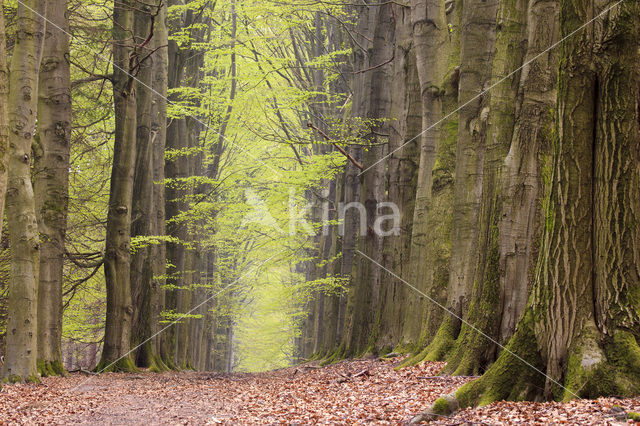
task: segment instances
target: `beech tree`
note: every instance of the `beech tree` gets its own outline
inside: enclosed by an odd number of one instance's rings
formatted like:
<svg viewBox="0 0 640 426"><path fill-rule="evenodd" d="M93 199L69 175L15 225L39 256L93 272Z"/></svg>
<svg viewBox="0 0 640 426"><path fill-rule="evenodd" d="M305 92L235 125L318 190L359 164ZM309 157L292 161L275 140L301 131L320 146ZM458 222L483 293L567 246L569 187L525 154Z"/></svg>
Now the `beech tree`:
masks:
<svg viewBox="0 0 640 426"><path fill-rule="evenodd" d="M38 103L38 126L34 147L34 190L39 233L41 241L40 248L38 298L38 369L41 375L57 375L63 373L61 346L62 324L62 297L63 267L65 251L65 236L67 223L70 145L71 141L71 92L68 30L67 5L65 1L48 3L45 41L39 76Z"/></svg>
<svg viewBox="0 0 640 426"><path fill-rule="evenodd" d="M0 195L0 231L3 224L4 214L4 208L7 185L8 166L9 134L8 101L9 89L9 71L7 66L6 43L6 32L4 20L4 12L1 5L0 6L0 36Z"/></svg>
<svg viewBox="0 0 640 426"><path fill-rule="evenodd" d="M7 303L8 321L0 314L0 343L7 341L2 376L10 380L35 380L38 375L64 374L64 367L115 371L203 369L230 372L277 368L313 358L328 363L347 357L405 355L404 366L427 360L447 362L441 373L479 377L431 407L436 412L503 399L557 399L639 393L638 253L639 167L640 17L637 2L600 0L577 4L562 0L413 0L406 4L382 2L211 2L207 0L95 3L31 2L19 3L16 18L0 23L0 104L0 208L6 196L9 241L0 246L0 303ZM2 257L4 248L11 251L11 264ZM11 56L11 74L2 61Z"/></svg>
<svg viewBox="0 0 640 426"><path fill-rule="evenodd" d="M1 375L11 381L37 381L37 330L39 241L33 189L31 181L31 152L36 120L38 85L38 74L45 35L44 17L46 12L46 1L27 1L18 5L16 39L10 67L8 104L9 130L8 180L6 204L11 250L11 279L8 296L8 313L6 355Z"/></svg>
<svg viewBox="0 0 640 426"><path fill-rule="evenodd" d="M143 54L133 37L136 2L133 0L115 4L113 14L113 55L114 59L113 90L115 115L114 157L111 178L104 267L107 292L107 302L104 345L101 358L97 369L132 370L134 366L129 352L132 326L132 316L133 312L130 281L131 245L131 223L133 188L133 179L136 155L136 90L134 78L140 65L140 60Z"/></svg>

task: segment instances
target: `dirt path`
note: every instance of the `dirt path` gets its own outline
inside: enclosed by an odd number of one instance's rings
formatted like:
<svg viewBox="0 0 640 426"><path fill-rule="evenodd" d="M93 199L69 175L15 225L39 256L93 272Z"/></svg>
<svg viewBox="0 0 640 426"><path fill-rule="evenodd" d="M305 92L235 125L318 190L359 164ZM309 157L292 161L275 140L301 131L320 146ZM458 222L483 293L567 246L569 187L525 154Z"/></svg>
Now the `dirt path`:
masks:
<svg viewBox="0 0 640 426"><path fill-rule="evenodd" d="M42 385L8 385L0 393L0 424L285 424L400 424L406 422L440 396L453 391L470 378L435 377L443 363L431 363L395 371L393 361L359 360L344 362L324 368L309 365L260 374L237 374L225 375L193 372L177 373L104 374L96 377L75 374L66 378L44 378ZM627 410L640 411L640 397L633 400L602 399L595 401L579 401L567 404L498 403L478 410L463 410L454 417L435 422L442 424L463 424L466 420L488 424L547 424L554 422L569 424L622 424L613 416L612 405L617 404Z"/></svg>

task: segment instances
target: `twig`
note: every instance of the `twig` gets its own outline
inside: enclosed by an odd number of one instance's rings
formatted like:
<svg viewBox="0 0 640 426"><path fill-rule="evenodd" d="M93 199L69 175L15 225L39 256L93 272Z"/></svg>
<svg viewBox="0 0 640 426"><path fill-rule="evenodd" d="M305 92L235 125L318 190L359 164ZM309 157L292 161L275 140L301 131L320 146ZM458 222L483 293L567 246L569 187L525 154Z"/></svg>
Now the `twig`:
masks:
<svg viewBox="0 0 640 426"><path fill-rule="evenodd" d="M358 74L370 71L384 66L388 64L394 60L395 54L395 50L394 50L390 59L377 65L370 67L369 68L357 71L354 71L353 74Z"/></svg>
<svg viewBox="0 0 640 426"><path fill-rule="evenodd" d="M315 130L328 141L330 141L334 147L348 159L352 163L358 168L362 171L364 169L361 163L360 163L343 148L338 145L330 139L328 135L325 134L322 130L315 126L310 122L308 122L308 127Z"/></svg>
<svg viewBox="0 0 640 426"><path fill-rule="evenodd" d="M77 372L82 373L88 375L98 375L98 373L97 373L82 369L83 368L79 368L77 369L67 371L70 373L75 373Z"/></svg>

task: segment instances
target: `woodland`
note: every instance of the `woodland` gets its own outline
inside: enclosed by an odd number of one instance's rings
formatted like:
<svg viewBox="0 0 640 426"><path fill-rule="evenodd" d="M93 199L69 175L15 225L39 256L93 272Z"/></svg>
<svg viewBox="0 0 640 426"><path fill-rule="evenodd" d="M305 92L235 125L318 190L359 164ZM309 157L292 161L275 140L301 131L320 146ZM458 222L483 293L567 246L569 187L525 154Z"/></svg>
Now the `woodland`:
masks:
<svg viewBox="0 0 640 426"><path fill-rule="evenodd" d="M388 383L425 377L434 383L413 414L427 409L424 420L499 401L555 401L548 404L595 399L611 409L610 398L626 398L625 408L638 410L640 391L640 5L637 0L119 0L3 0L0 27L0 378L8 392L37 393L38 386L69 386L81 373L89 378L111 372L146 379L142 387L163 381L223 380L213 393L235 392L233 381L249 380L272 389L262 378L300 377L311 388L332 373L344 387L379 376ZM382 414L353 420L402 422L403 415ZM296 420L339 422L321 415Z"/></svg>

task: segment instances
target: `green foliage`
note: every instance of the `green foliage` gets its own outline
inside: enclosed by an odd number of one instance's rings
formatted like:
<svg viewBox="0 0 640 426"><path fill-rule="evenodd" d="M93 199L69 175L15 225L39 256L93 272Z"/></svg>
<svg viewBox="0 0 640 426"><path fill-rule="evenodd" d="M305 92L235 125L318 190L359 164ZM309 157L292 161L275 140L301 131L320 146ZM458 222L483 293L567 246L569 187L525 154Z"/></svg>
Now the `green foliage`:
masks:
<svg viewBox="0 0 640 426"><path fill-rule="evenodd" d="M311 220L311 209L307 206L312 194L322 192L331 178L342 172L347 159L331 145L363 144L360 135L381 124L379 120L346 119L352 103L345 90L345 65L351 53L349 42L327 40L326 19L338 18L347 24L352 18L340 4L237 2L237 39L232 40L231 2L214 3L197 0L169 6L167 21L171 31L170 42L205 55L197 83L185 77L178 88L169 89L168 119L185 119L188 130L198 134L197 146L165 150L165 161L195 160L197 170L155 184L180 191L179 202L186 207L166 225L187 227L187 239L161 235L138 236L131 239L131 253L161 245L180 245L191 255L216 254L214 272L196 281L194 268L175 272L174 268L153 277L160 290L193 295L200 290L211 301L204 313L166 309L157 320L163 324L214 319L219 324L230 323L235 330L237 368L247 372L283 366L294 361L294 339L298 336L305 305L317 291L331 296L345 292L346 278L330 276L306 281L296 268L306 262L325 269L340 257L319 261L314 234L339 222ZM71 40L72 130L68 224L64 278L63 353L99 351L103 340L106 297L103 268L104 244L114 137L113 92L106 78L114 71L110 62L112 5L77 1L70 5ZM311 117L323 120L328 141L306 126ZM202 13L203 19L188 27L178 28L181 15ZM9 265L7 249L0 252L0 282L5 283ZM5 332L4 285L0 285L0 338ZM236 62L237 93L230 97L232 57ZM42 364L38 367L44 375L60 374L60 367ZM108 370L133 371L131 360L123 360ZM217 176L209 176L206 171L217 160L220 165ZM5 13L14 14L15 2L5 3ZM308 48L310 38L323 49L315 52ZM214 332L217 343L226 341L219 328ZM167 368L157 359L151 368L158 371ZM189 276L188 285L177 285L175 279ZM9 39L16 23L7 20ZM215 157L219 144L223 145L221 157ZM321 73L321 82L313 79Z"/></svg>

